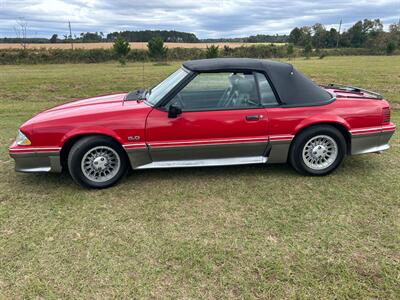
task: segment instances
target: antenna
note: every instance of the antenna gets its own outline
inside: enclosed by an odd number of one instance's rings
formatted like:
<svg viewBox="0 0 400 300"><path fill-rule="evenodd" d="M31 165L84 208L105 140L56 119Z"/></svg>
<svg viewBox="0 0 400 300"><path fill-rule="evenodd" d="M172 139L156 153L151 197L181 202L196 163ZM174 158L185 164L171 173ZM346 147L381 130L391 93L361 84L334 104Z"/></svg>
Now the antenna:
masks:
<svg viewBox="0 0 400 300"><path fill-rule="evenodd" d="M144 77L144 67L145 63L143 58L142 63L142 88L145 88ZM144 42L142 42L142 49L144 52Z"/></svg>
<svg viewBox="0 0 400 300"><path fill-rule="evenodd" d="M337 41L336 48L338 48L340 36L341 27L342 23L342 19L341 17L339 25L338 36Z"/></svg>
<svg viewBox="0 0 400 300"><path fill-rule="evenodd" d="M74 47L73 45L72 34L71 25L70 21L68 21L70 36L69 34L69 38L71 42L71 48L73 51Z"/></svg>

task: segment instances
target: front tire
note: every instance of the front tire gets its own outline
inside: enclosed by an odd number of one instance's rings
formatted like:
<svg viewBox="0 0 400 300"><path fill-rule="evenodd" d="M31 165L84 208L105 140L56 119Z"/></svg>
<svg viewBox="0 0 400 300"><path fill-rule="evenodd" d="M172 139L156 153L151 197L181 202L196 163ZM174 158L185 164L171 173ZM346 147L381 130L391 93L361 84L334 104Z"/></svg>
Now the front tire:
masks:
<svg viewBox="0 0 400 300"><path fill-rule="evenodd" d="M74 144L69 153L68 158L68 168L71 175L75 182L86 188L94 188L98 189L110 187L118 182L126 173L128 168L127 165L126 155L120 145L110 138L102 136L89 136L81 139Z"/></svg>
<svg viewBox="0 0 400 300"><path fill-rule="evenodd" d="M341 163L346 153L346 142L340 131L333 127L328 125L317 125L304 130L297 136L295 138L291 147L289 155L289 161L293 168L300 173L315 176L323 176L328 174L335 170Z"/></svg>

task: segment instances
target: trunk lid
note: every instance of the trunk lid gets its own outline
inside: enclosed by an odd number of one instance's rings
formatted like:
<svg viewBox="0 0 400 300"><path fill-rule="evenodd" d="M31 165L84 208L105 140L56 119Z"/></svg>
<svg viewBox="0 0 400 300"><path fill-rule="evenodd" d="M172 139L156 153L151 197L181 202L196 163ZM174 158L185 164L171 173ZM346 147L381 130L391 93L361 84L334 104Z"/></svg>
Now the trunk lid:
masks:
<svg viewBox="0 0 400 300"><path fill-rule="evenodd" d="M335 84L331 84L323 87L329 92L334 93L337 97L338 98L351 98L370 99L383 100L383 96L378 93L374 92L364 89L356 87L343 85Z"/></svg>

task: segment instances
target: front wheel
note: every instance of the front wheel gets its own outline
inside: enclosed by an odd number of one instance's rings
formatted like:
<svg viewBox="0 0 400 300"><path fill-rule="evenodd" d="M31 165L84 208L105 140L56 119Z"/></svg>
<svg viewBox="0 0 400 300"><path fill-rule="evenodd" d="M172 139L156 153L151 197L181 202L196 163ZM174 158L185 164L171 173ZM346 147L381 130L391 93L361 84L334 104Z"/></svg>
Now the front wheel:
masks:
<svg viewBox="0 0 400 300"><path fill-rule="evenodd" d="M121 179L127 170L127 165L126 156L119 144L110 138L102 136L89 136L81 139L74 144L69 153L68 160L68 165L69 171L73 179L79 184L84 187L91 188L106 188L112 186Z"/></svg>
<svg viewBox="0 0 400 300"><path fill-rule="evenodd" d="M293 168L300 173L319 176L327 175L338 167L341 163L346 153L346 142L340 131L333 127L328 125L312 126L300 133L294 140L290 150L289 161Z"/></svg>

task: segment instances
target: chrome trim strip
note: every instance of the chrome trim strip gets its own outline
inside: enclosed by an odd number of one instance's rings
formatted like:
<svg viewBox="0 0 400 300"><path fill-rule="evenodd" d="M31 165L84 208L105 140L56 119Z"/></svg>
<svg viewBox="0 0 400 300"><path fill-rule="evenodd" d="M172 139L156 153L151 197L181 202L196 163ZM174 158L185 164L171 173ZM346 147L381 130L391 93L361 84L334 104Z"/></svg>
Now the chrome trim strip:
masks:
<svg viewBox="0 0 400 300"><path fill-rule="evenodd" d="M144 143L134 143L132 144L124 144L123 147L136 146L146 146L146 144Z"/></svg>
<svg viewBox="0 0 400 300"><path fill-rule="evenodd" d="M266 145L268 142L268 140L262 140L257 141L244 141L240 143L235 143L234 141L230 142L222 143L213 143L193 144L188 144L182 145L178 144L170 145L162 145L154 147L155 146L149 145L150 149L172 148L177 148L175 149L184 148L196 147L211 146L222 146L227 145L225 146L233 145L237 145L256 144L260 144L260 142L265 142Z"/></svg>
<svg viewBox="0 0 400 300"><path fill-rule="evenodd" d="M350 130L350 133L353 134L360 134L364 132L378 132L382 130L382 126L380 126L378 127L363 128Z"/></svg>
<svg viewBox="0 0 400 300"><path fill-rule="evenodd" d="M392 124L390 125L386 125L382 126L382 130L385 131L389 131L396 130L396 125Z"/></svg>
<svg viewBox="0 0 400 300"><path fill-rule="evenodd" d="M15 152L20 152L29 151L33 152L40 151L45 151L49 152L56 151L60 151L61 149L61 147L31 147L29 148L9 148L9 151L10 153Z"/></svg>
<svg viewBox="0 0 400 300"><path fill-rule="evenodd" d="M164 161L154 162L141 166L134 168L137 169L144 169L167 168L173 168L196 167L219 166L237 165L250 164L259 164L267 162L267 157L261 156L256 156L252 157L242 157L230 158L210 159L190 160L186 160Z"/></svg>
<svg viewBox="0 0 400 300"><path fill-rule="evenodd" d="M36 168L20 168L17 170L15 171L26 173L34 173L49 172L51 171L51 167L38 167Z"/></svg>
<svg viewBox="0 0 400 300"><path fill-rule="evenodd" d="M281 140L286 141L291 141L294 137L294 135L270 135L270 140L273 141L277 141Z"/></svg>

